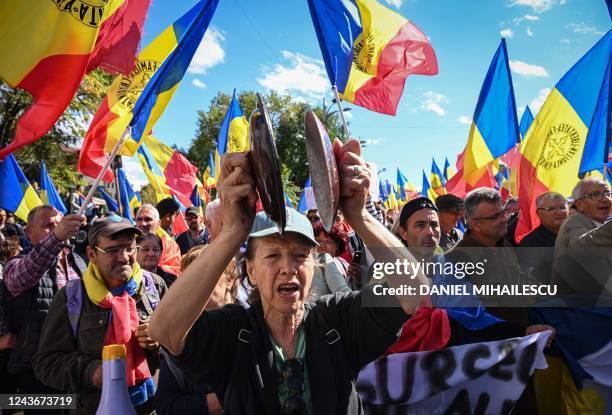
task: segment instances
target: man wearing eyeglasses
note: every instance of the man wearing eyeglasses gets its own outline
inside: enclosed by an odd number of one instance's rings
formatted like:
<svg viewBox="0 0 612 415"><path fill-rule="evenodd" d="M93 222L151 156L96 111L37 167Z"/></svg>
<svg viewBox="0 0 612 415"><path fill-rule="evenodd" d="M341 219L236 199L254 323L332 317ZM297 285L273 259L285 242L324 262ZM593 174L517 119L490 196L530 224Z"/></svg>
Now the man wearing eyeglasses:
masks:
<svg viewBox="0 0 612 415"><path fill-rule="evenodd" d="M522 268L528 277L536 280L542 284L546 284L550 283L554 253L554 246L561 226L568 216L568 208L566 200L562 195L556 192L545 192L536 198L536 213L540 221L540 225L521 240L518 251Z"/></svg>
<svg viewBox="0 0 612 415"><path fill-rule="evenodd" d="M558 284L559 294L564 295L579 295L589 303L580 305L612 305L612 256L610 249L612 245L612 221L609 221L612 198L608 185L601 179L590 177L582 180L575 186L572 195L578 213L566 220L560 229L555 245L552 282Z"/></svg>
<svg viewBox="0 0 612 415"><path fill-rule="evenodd" d="M81 280L71 281L54 298L41 332L39 349L33 360L33 365L36 376L41 382L60 391L77 394L77 413L94 413L99 403L103 378L101 354L103 347L110 344L125 344L127 353L126 364L128 391L137 414L153 414L155 387L152 376L159 365L159 345L148 336L148 323L151 315L167 289L163 280L158 276L141 269L136 260L137 247L136 236L143 233L126 219L113 214L93 222L89 230L87 252L90 263Z"/></svg>
<svg viewBox="0 0 612 415"><path fill-rule="evenodd" d="M485 285L514 285L520 283L520 270L517 257L511 244L504 238L507 232L508 218L507 211L503 208L501 194L495 189L482 187L473 190L467 194L464 200L464 213L468 227L461 241L446 254L447 259L453 262L462 262L483 263L485 271L483 275L471 277L470 281L476 286ZM493 310L492 313L503 319L518 325L527 325L526 312L518 312L519 309L509 309L505 308L498 310ZM481 296L488 308L494 305L503 305L505 301L512 303L511 299L494 296ZM499 315L495 313L499 310Z"/></svg>

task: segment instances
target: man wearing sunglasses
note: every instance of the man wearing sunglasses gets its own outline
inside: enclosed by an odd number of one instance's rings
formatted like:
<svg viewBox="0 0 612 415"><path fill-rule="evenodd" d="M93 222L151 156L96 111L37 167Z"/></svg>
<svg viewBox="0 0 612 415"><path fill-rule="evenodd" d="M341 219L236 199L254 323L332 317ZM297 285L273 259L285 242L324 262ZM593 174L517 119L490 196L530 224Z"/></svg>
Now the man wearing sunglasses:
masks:
<svg viewBox="0 0 612 415"><path fill-rule="evenodd" d="M159 364L159 345L148 336L148 323L151 315L167 289L163 280L158 276L141 269L136 260L137 247L136 236L143 233L126 219L112 214L92 222L88 235L87 254L90 262L82 280L71 281L55 297L41 332L39 349L33 360L35 374L44 384L66 393L77 393L77 413L94 413L100 400L103 377L101 354L103 347L110 344L125 344L127 353L126 364L128 389L132 404L138 414L151 414L154 410L152 398L156 391L152 377Z"/></svg>
<svg viewBox="0 0 612 415"><path fill-rule="evenodd" d="M608 186L602 179L590 177L582 180L576 185L572 193L578 213L566 220L560 229L555 245L552 282L558 285L559 293L563 295L578 295L587 301L586 305L603 304L612 305L612 256L610 249L612 245L612 223L609 219L612 205L612 195Z"/></svg>

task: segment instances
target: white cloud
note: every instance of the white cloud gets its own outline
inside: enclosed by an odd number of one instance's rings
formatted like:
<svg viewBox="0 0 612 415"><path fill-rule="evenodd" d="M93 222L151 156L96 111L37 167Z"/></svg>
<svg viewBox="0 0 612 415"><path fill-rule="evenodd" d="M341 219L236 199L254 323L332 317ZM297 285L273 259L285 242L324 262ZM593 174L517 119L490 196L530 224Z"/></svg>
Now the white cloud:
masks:
<svg viewBox="0 0 612 415"><path fill-rule="evenodd" d="M529 105L530 108L532 112L532 114L537 114L544 103L551 91L552 90L548 88L544 88L539 91L538 96L533 99Z"/></svg>
<svg viewBox="0 0 612 415"><path fill-rule="evenodd" d="M533 30L529 27L527 27L526 32L526 34L530 37L532 37L534 34Z"/></svg>
<svg viewBox="0 0 612 415"><path fill-rule="evenodd" d="M526 15L519 17L513 19L513 23L516 25L518 25L523 21L525 20L530 21L535 21L539 20L539 17L537 16L526 14Z"/></svg>
<svg viewBox="0 0 612 415"><path fill-rule="evenodd" d="M506 38L511 38L514 36L514 32L510 29L504 29L500 31L500 36Z"/></svg>
<svg viewBox="0 0 612 415"><path fill-rule="evenodd" d="M194 74L204 74L213 67L224 62L225 52L221 44L225 39L224 34L215 28L209 28L206 32L201 43L196 51L187 72Z"/></svg>
<svg viewBox="0 0 612 415"><path fill-rule="evenodd" d="M565 38L564 38L560 40L561 43L566 44L571 44L571 41L569 39Z"/></svg>
<svg viewBox="0 0 612 415"><path fill-rule="evenodd" d="M464 115L462 115L457 118L457 122L458 122L461 124L469 125L472 123L472 119L471 118Z"/></svg>
<svg viewBox="0 0 612 415"><path fill-rule="evenodd" d="M289 92L302 94L302 98L315 99L319 99L330 90L330 85L322 61L297 53L286 51L281 51L284 64L279 63L270 68L266 66L262 67L263 77L256 80L262 86L270 90L275 90L284 95Z"/></svg>
<svg viewBox="0 0 612 415"><path fill-rule="evenodd" d="M443 95L432 91L428 91L423 94L425 98L421 103L421 109L427 111L434 112L440 116L444 116L448 112L441 106L451 102Z"/></svg>
<svg viewBox="0 0 612 415"><path fill-rule="evenodd" d="M195 87L203 89L207 88L207 85L199 79L195 78L196 79L193 79L192 83Z"/></svg>
<svg viewBox="0 0 612 415"><path fill-rule="evenodd" d="M400 8L404 0L385 0L387 4L388 4L397 8L398 9Z"/></svg>
<svg viewBox="0 0 612 415"><path fill-rule="evenodd" d="M374 138L376 139L368 139L364 140L366 145L371 146L381 144L383 140L379 138Z"/></svg>
<svg viewBox="0 0 612 415"><path fill-rule="evenodd" d="M597 35L602 35L605 33L593 26L590 26L583 22L579 23L570 23L565 26L566 29L571 31L575 33L583 34L587 34L591 33Z"/></svg>
<svg viewBox="0 0 612 415"><path fill-rule="evenodd" d="M149 183L147 178L139 161L137 157L123 157L122 160L125 173L128 180L134 189L136 192L145 185Z"/></svg>
<svg viewBox="0 0 612 415"><path fill-rule="evenodd" d="M540 66L536 65L529 64L521 61L515 60L510 60L509 64L511 71L519 75L527 77L548 77L548 73L545 68Z"/></svg>
<svg viewBox="0 0 612 415"><path fill-rule="evenodd" d="M518 6L524 6L531 7L533 11L537 13L541 13L549 10L558 3L557 0L509 0L507 4L509 7ZM558 4L563 4L562 2Z"/></svg>

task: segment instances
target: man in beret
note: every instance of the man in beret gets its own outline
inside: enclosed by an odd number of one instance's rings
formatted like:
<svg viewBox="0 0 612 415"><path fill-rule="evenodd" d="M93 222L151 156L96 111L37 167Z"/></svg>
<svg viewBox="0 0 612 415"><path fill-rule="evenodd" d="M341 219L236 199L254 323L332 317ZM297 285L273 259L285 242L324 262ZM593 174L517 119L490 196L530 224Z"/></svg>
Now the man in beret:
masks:
<svg viewBox="0 0 612 415"><path fill-rule="evenodd" d="M155 391L152 375L159 365L158 344L148 336L148 320L167 289L165 283L159 276L142 270L136 261L136 236L143 233L127 220L115 214L93 221L88 234L87 254L90 261L82 279L72 280L58 292L50 306L47 318L42 328L39 349L33 360L34 371L37 378L48 386L64 392L77 394L77 414L94 414L100 400L103 377L101 354L103 347L110 344L125 344L127 353L126 364L128 389L131 401L139 415L153 413L153 398Z"/></svg>
<svg viewBox="0 0 612 415"><path fill-rule="evenodd" d="M445 194L438 197L435 202L438 212L441 230L440 246L445 252L457 244L463 238L463 232L457 228L458 222L463 217L463 199L451 194Z"/></svg>
<svg viewBox="0 0 612 415"><path fill-rule="evenodd" d="M432 201L425 197L420 197L410 201L404 205L399 216L398 222L397 233L417 260L426 259L430 258L438 246L440 238L440 224L438 214L438 210Z"/></svg>

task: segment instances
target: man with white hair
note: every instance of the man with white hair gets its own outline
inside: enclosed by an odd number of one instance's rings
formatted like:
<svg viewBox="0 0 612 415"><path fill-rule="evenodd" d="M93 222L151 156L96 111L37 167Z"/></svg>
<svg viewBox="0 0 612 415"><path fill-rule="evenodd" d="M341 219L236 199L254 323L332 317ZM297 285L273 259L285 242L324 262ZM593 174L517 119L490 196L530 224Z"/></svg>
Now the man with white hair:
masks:
<svg viewBox="0 0 612 415"><path fill-rule="evenodd" d="M217 198L206 205L205 214L205 224L208 231L208 238L209 243L212 242L222 229L223 219L221 209L220 199Z"/></svg>
<svg viewBox="0 0 612 415"><path fill-rule="evenodd" d="M136 227L141 230L144 234L151 233L156 234L162 241L162 252L158 266L167 272L179 276L180 272L181 254L179 246L169 234L161 228L159 213L153 205L149 204L143 204L138 211L136 217Z"/></svg>
<svg viewBox="0 0 612 415"><path fill-rule="evenodd" d="M566 220L560 228L555 245L552 282L558 285L559 295L579 295L588 301L586 305L602 304L612 305L612 254L610 248L612 244L612 221L608 220L612 203L612 195L606 182L598 178L588 177L580 181L575 187L572 193L572 197L578 213Z"/></svg>
<svg viewBox="0 0 612 415"><path fill-rule="evenodd" d="M558 233L561 226L568 217L568 208L566 200L560 193L554 192L545 192L536 198L536 213L541 222L539 226L523 238L519 245L519 254L523 271L530 277L543 284L550 284L554 252L554 248Z"/></svg>

